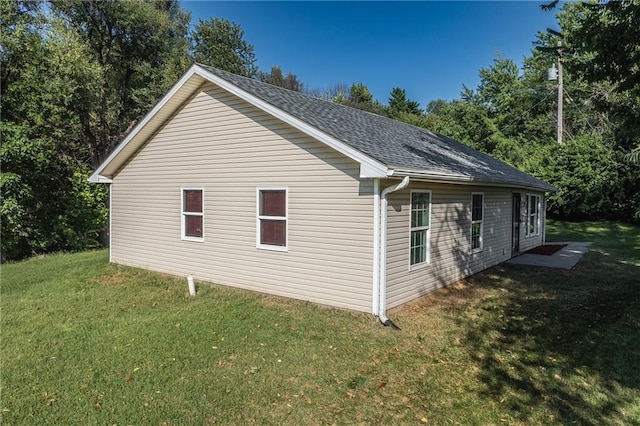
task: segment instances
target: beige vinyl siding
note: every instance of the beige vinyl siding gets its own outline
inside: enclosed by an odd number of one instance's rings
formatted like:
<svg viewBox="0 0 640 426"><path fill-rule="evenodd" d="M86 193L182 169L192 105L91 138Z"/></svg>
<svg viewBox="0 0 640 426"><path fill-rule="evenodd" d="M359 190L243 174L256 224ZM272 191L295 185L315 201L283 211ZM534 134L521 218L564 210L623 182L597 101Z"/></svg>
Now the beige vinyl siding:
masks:
<svg viewBox="0 0 640 426"><path fill-rule="evenodd" d="M511 252L511 217L512 189L446 184L412 183L409 188L390 194L389 199L387 284L388 306L391 308L450 284L464 277L480 271L509 259ZM412 190L422 189L431 190L430 244L430 258L428 264L410 265L409 253L410 223L410 191ZM483 247L482 251L471 253L471 207L472 193L484 193L483 238ZM384 182L384 188L393 182Z"/></svg>
<svg viewBox="0 0 640 426"><path fill-rule="evenodd" d="M114 262L182 276L193 274L194 279L362 311L371 310L373 223L373 182L359 180L359 164L223 90L210 85L197 95L162 128L112 180L112 232L111 257ZM256 249L257 187L287 188L288 202L288 252ZM204 242L181 240L181 188L202 188L204 204Z"/></svg>

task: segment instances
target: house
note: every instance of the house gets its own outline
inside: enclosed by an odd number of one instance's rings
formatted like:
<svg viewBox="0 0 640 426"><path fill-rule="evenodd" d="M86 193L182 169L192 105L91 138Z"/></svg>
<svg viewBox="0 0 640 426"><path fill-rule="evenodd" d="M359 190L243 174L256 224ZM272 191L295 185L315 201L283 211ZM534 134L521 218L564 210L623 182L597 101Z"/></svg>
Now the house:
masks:
<svg viewBox="0 0 640 426"><path fill-rule="evenodd" d="M387 322L387 310L506 260L520 252L543 244L545 231L545 192L556 190L552 186L445 136L363 111L349 108L196 63L142 120L90 177L90 181L110 185L110 262L183 276L192 275L195 279L370 313Z"/></svg>

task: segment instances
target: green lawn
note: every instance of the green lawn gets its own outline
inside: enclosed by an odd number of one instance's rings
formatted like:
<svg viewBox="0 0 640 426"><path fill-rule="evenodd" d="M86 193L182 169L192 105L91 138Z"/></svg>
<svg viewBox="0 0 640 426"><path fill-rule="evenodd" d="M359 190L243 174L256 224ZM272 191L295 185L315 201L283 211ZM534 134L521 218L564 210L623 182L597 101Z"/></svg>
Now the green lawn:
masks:
<svg viewBox="0 0 640 426"><path fill-rule="evenodd" d="M107 251L53 255L2 266L1 317L1 407L3 424L261 424L640 424L640 227L611 223L550 223L548 241L572 240L593 241L592 249L574 271L501 265L390 313L402 332L383 327L371 316L236 290L200 285L196 298L188 298L186 280L108 264Z"/></svg>

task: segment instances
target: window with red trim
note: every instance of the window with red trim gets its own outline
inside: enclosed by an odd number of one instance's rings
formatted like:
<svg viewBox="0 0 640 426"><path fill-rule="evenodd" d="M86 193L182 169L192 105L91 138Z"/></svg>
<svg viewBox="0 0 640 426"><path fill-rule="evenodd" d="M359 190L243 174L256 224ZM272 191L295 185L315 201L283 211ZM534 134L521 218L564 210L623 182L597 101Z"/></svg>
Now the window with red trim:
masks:
<svg viewBox="0 0 640 426"><path fill-rule="evenodd" d="M287 247L287 193L285 189L258 189L258 247L267 248L275 248L282 249Z"/></svg>
<svg viewBox="0 0 640 426"><path fill-rule="evenodd" d="M182 189L182 239L202 241L204 236L203 231L203 218L204 214L203 203L203 189Z"/></svg>

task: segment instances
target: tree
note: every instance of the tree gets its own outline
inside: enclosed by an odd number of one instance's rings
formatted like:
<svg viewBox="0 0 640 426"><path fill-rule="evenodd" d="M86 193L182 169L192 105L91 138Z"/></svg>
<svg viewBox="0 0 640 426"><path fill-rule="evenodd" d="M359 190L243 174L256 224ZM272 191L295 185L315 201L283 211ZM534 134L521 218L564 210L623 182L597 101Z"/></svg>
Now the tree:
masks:
<svg viewBox="0 0 640 426"><path fill-rule="evenodd" d="M425 127L425 116L422 110L421 110L418 102L407 99L405 90L400 88L394 88L391 92L388 106L386 109L387 114L392 118L415 126Z"/></svg>
<svg viewBox="0 0 640 426"><path fill-rule="evenodd" d="M372 94L369 90L367 86L362 83L353 83L349 89L346 99L342 98L340 103L355 108L381 115L386 115L385 108L378 102L374 99Z"/></svg>
<svg viewBox="0 0 640 426"><path fill-rule="evenodd" d="M92 165L97 166L133 126L158 100L184 70L182 66L187 64L187 46L185 40L189 15L179 8L176 1L155 2L151 1L129 2L110 1L58 0L51 2L51 11L65 22L87 46L89 57L100 70L95 86L83 101L74 105L80 116L83 128L83 140L91 147L90 160Z"/></svg>
<svg viewBox="0 0 640 426"><path fill-rule="evenodd" d="M208 21L200 19L191 35L191 53L195 61L230 72L252 78L257 72L256 62L253 45L244 40L244 32L238 24L219 18L210 18Z"/></svg>
<svg viewBox="0 0 640 426"><path fill-rule="evenodd" d="M615 150L612 143L596 133L582 133L569 143L558 146L551 145L530 155L532 159L527 171L534 172L558 188L558 193L550 194L548 204L549 212L554 215L575 220L599 218L619 219L632 217L634 206L638 201L638 194L629 197L625 186L626 176L630 175L627 165L620 161L621 154Z"/></svg>
<svg viewBox="0 0 640 426"><path fill-rule="evenodd" d="M349 92L349 86L345 83L337 83L325 88L317 88L305 91L312 96L332 102L340 104L344 104L347 100L347 96Z"/></svg>
<svg viewBox="0 0 640 426"><path fill-rule="evenodd" d="M636 48L640 43L640 2L632 0L620 0L618 1L604 1L596 3L579 3L563 6L560 16L562 27L562 34L566 43L568 52L574 59L575 66L579 67L585 79L589 81L599 81L606 80L616 83L620 91L632 90L637 92L640 88L640 50Z"/></svg>
<svg viewBox="0 0 640 426"><path fill-rule="evenodd" d="M87 179L91 171L123 137L126 132L145 114L182 72L188 61L186 33L188 18L175 1L155 2L71 1L45 3L32 2L0 2L2 24L0 57L2 61L2 114L0 121L3 142L0 150L2 202L2 259L13 259L55 250L78 250L98 246L106 223L106 187L88 184Z"/></svg>
<svg viewBox="0 0 640 426"><path fill-rule="evenodd" d="M538 39L542 48L553 46L549 41L561 41L563 63L572 80L580 82L580 92L574 98L577 105L589 112L589 119L584 122L609 142L616 154L610 167L617 167L623 164L631 165L619 174L616 183L623 191L623 197L635 208L635 218L640 220L640 171L634 163L639 158L640 144L640 69L640 3L635 0L567 3L562 6L557 15L561 28L559 32L549 31ZM557 2L553 2L545 9L553 9Z"/></svg>
<svg viewBox="0 0 640 426"><path fill-rule="evenodd" d="M407 99L405 90L397 87L392 89L389 100L389 113L392 118L397 118L404 114L422 115L422 111L420 109L419 103L415 101Z"/></svg>
<svg viewBox="0 0 640 426"><path fill-rule="evenodd" d="M494 154L499 137L503 137L496 127L494 123L488 116L486 108L478 104L457 100L450 102L442 100L436 100L429 103L426 109L427 113L425 121L425 127L435 132L443 134L484 152Z"/></svg>
<svg viewBox="0 0 640 426"><path fill-rule="evenodd" d="M488 118L492 121L496 129L503 135L510 138L517 138L525 136L529 143L546 143L552 141L554 134L553 130L555 121L553 103L554 88L538 72L521 73L517 66L512 60L498 55L491 66L479 70L480 83L474 91L464 86L462 95L475 105L480 105L484 107Z"/></svg>
<svg viewBox="0 0 640 426"><path fill-rule="evenodd" d="M301 92L304 90L304 86L302 82L300 82L296 75L289 72L286 76L283 74L282 69L278 66L272 66L271 70L267 73L263 72L258 72L256 76L258 80L267 83L280 87L295 91Z"/></svg>
<svg viewBox="0 0 640 426"><path fill-rule="evenodd" d="M614 132L620 148L625 151L640 147L640 64L640 2L624 0L593 3L567 3L562 7L558 16L562 27L561 34L565 47L562 52L567 58L567 67L574 73L588 83L608 87L606 95L594 99L595 107L602 111L607 111L615 121Z"/></svg>
<svg viewBox="0 0 640 426"><path fill-rule="evenodd" d="M482 103L493 113L507 109L514 96L521 87L521 83L518 68L512 60L499 55L494 61L493 65L487 68L481 68L478 73L480 78L480 83L477 89L477 100Z"/></svg>
<svg viewBox="0 0 640 426"><path fill-rule="evenodd" d="M67 156L59 155L55 140L47 136L33 137L28 126L4 121L0 125L3 141L0 151L0 157L3 167L0 177L0 189L3 197L0 203L1 223L1 261L21 259L35 254L61 250L84 250L99 246L107 219L106 203L107 187L90 184L87 179L90 168L79 164Z"/></svg>
<svg viewBox="0 0 640 426"><path fill-rule="evenodd" d="M0 5L0 58L1 64L0 99L5 105L5 96L7 96L7 89L11 84L20 79L21 67L35 51L39 49L42 42L42 38L40 33L41 21L37 15L38 4L34 2L2 1ZM7 111L3 108L3 117L6 117Z"/></svg>
<svg viewBox="0 0 640 426"><path fill-rule="evenodd" d="M362 104L366 105L373 104L373 96L367 87L367 86L362 83L353 83L349 91L348 102L355 104Z"/></svg>
<svg viewBox="0 0 640 426"><path fill-rule="evenodd" d="M89 169L83 161L89 151L83 142L81 121L74 109L95 88L92 83L97 77L96 68L91 63L89 51L74 32L68 30L60 19L42 12L40 3L3 2L1 6L3 20L2 43L6 48L2 50L3 85L0 131L2 135L0 186L2 197L0 208L2 214L1 239L2 261L27 257L33 254L57 250L75 250L98 246L100 242L100 235L106 223L105 188L89 187L87 180Z"/></svg>
<svg viewBox="0 0 640 426"><path fill-rule="evenodd" d="M621 1L604 1L588 3L581 2L564 4L557 15L561 28L560 32L548 30L544 37L539 37L539 48L544 49L551 45L543 42L552 38L562 42L562 53L565 69L591 89L591 95L588 100L594 109L606 120L606 124L615 135L619 149L626 151L633 149L640 149L640 121L636 119L640 114L640 52L637 48L640 43L640 4L636 1L625 0ZM547 10L553 10L559 2L555 1L541 7Z"/></svg>

